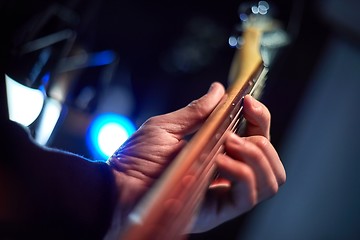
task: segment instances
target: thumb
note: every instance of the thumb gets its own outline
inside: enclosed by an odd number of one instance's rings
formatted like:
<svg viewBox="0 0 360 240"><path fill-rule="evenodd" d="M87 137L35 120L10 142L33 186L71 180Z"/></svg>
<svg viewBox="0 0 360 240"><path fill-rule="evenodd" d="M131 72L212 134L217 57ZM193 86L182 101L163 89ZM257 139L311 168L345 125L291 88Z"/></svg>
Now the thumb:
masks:
<svg viewBox="0 0 360 240"><path fill-rule="evenodd" d="M200 98L192 101L191 103L184 107L175 111L166 114L162 116L162 120L166 123L164 125L167 131L173 134L177 135L178 138L182 138L184 136L192 133L196 131L199 127L206 119L214 109L220 101L223 96L225 92L224 86L218 82L214 82L210 87L207 93Z"/></svg>

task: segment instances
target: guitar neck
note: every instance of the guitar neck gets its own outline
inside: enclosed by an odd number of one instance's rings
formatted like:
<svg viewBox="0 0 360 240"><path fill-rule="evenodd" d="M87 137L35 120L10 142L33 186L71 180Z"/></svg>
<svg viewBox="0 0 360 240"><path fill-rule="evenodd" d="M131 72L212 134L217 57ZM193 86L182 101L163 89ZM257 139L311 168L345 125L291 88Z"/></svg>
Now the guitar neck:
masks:
<svg viewBox="0 0 360 240"><path fill-rule="evenodd" d="M231 68L229 77L232 82L223 98L202 126L172 162L150 192L146 195L135 209L129 216L129 223L122 239L133 240L142 240L150 238L160 240L177 239L183 239L198 208L201 203L214 175L216 169L214 157L219 153L223 152L223 144L226 132L236 130L242 118L242 99L247 94L252 94L262 83L266 77L267 71L258 52L260 37L260 32L249 29L243 36L248 45L238 50L235 55L234 60L235 64Z"/></svg>

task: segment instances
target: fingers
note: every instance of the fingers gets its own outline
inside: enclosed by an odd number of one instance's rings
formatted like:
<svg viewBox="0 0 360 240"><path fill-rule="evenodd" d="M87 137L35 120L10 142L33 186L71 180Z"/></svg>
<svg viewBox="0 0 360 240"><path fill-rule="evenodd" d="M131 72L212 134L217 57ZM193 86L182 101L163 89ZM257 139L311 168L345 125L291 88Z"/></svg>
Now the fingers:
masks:
<svg viewBox="0 0 360 240"><path fill-rule="evenodd" d="M180 109L170 113L162 115L159 117L152 118L151 121L159 121L158 124L168 132L172 133L176 135L180 138L197 130L200 125L210 114L216 106L219 103L225 92L223 85L215 81L211 86L208 92L200 98L191 102L191 103L184 107Z"/></svg>
<svg viewBox="0 0 360 240"><path fill-rule="evenodd" d="M258 135L262 135L268 139L270 139L270 126L271 116L269 111L266 106L254 98L250 95L246 95L244 98L243 106L244 106L243 114L245 118L247 121L247 125L246 136Z"/></svg>
<svg viewBox="0 0 360 240"><path fill-rule="evenodd" d="M238 161L234 161L230 156L222 154L218 154L216 161L218 168L222 175L222 176L231 181L232 185L230 186L232 190L232 196L231 196L233 204L241 204L244 212L248 210L252 207L257 203L258 195L256 188L256 177L255 173L250 166L243 162Z"/></svg>
<svg viewBox="0 0 360 240"><path fill-rule="evenodd" d="M286 176L284 168L276 151L266 138L259 136L254 136L243 138L241 138L235 134L231 133L225 143L226 155L219 155L217 158L217 164L222 173L234 182L233 190L235 195L240 199L246 199L247 206L252 206L258 202L263 200L275 194L278 190L279 186L285 182Z"/></svg>

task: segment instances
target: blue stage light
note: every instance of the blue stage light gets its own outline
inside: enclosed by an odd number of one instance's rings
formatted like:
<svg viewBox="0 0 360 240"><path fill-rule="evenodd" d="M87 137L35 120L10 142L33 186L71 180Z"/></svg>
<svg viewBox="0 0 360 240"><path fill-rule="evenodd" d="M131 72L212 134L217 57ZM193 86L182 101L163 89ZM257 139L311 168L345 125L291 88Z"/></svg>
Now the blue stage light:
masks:
<svg viewBox="0 0 360 240"><path fill-rule="evenodd" d="M110 113L105 113L100 115L99 115L93 120L88 129L87 136L87 142L89 149L97 160L105 160L113 154L126 140L136 129L134 125L131 120L124 116L118 114Z"/></svg>

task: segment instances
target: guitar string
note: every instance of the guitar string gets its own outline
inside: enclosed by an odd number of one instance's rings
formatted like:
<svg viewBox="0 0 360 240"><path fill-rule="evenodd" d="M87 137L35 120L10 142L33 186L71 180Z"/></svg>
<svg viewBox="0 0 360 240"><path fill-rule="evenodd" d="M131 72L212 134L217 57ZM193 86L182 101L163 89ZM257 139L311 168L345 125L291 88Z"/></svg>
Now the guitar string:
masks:
<svg viewBox="0 0 360 240"><path fill-rule="evenodd" d="M205 169L200 171L199 179L202 179L201 183L196 185L192 191L186 191L189 192L194 192L193 196L185 198L188 200L186 205L183 206L182 211L182 216L194 216L193 213L195 213L197 206L201 203L205 193L211 182L219 178L220 176L219 172L215 169L214 158L221 148L220 146L216 154L212 156L208 164ZM246 125L246 121L242 115L243 105L242 106L244 97L242 97L240 101L240 107L235 116L231 122L229 130L241 136L243 133ZM258 88L257 94L255 94L255 86L248 92L251 95L258 95L255 98L259 98L262 92L263 88L263 82L266 78L263 77L253 82L258 83L254 85L260 85L259 90ZM183 226L189 218L179 217L177 222L173 224L173 228L177 226ZM202 175L209 175L209 174L213 176L207 176L207 178ZM227 154L224 151L223 154ZM170 233L173 231L167 231ZM173 236L167 236L169 237L175 237ZM174 238L167 238L172 239Z"/></svg>
<svg viewBox="0 0 360 240"><path fill-rule="evenodd" d="M213 178L214 172L216 171L216 167L214 163L216 154L217 154L223 151L223 148L220 146L217 151L213 155L215 156L210 156L210 159L205 167L199 171L197 179L201 179L201 182L197 182L197 184L194 184L191 190L186 191L188 196L182 196L181 202L185 202L180 211L177 215L176 220L171 223L170 229L167 229L169 234L177 232L179 231L171 231L179 227L184 226L183 233L186 229L185 228L189 226L189 222L193 221L193 216L206 193L206 191L209 186L209 184ZM238 111L235 117L230 124L231 128L230 130L234 132L237 129L240 122L239 117L241 113L242 107ZM174 239L175 236L171 236L167 235L164 239Z"/></svg>

